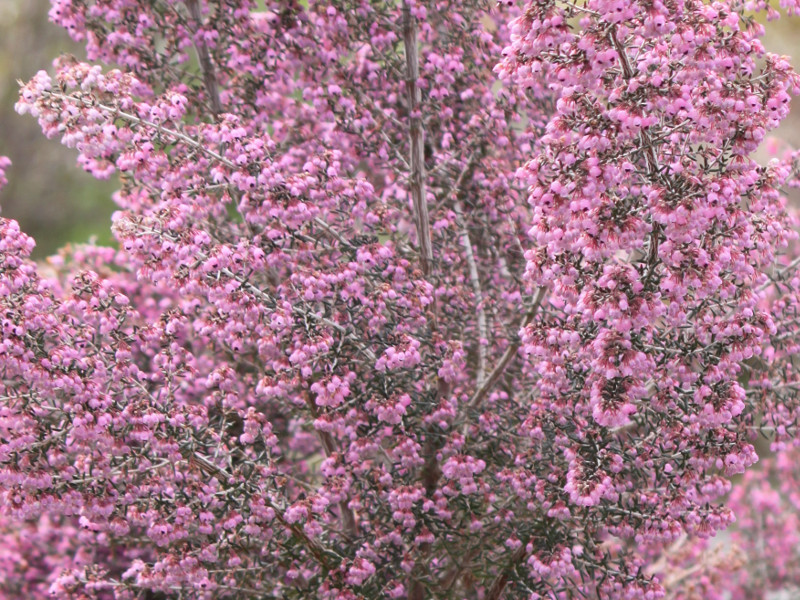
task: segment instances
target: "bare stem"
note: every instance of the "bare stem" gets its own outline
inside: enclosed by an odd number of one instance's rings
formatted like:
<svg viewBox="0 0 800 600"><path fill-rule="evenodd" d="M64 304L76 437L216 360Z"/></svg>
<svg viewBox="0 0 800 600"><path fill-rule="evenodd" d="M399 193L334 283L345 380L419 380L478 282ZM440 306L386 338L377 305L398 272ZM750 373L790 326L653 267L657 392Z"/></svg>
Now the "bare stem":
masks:
<svg viewBox="0 0 800 600"><path fill-rule="evenodd" d="M520 340L517 339L510 344L485 382L476 391L470 399L468 403L468 408L473 409L478 406L492 389L503 374L518 352L520 345ZM519 327L524 327L530 323L537 314L546 293L546 288L543 287L538 290L532 306L528 311L521 323Z"/></svg>
<svg viewBox="0 0 800 600"><path fill-rule="evenodd" d="M409 3L404 0L402 13L403 39L406 62L406 70L405 74L409 115L410 161L409 185L413 208L413 212L420 255L420 263L423 274L427 277L431 274L433 259L432 243L425 189L424 134L421 111L421 91L417 83L419 78L418 36L416 18L412 16ZM426 460L421 474L424 485L429 494L436 488L440 474L434 444L429 432L425 447ZM409 584L409 600L425 600L425 586L412 572ZM442 395L449 386L440 379L437 394ZM425 544L420 548L422 556L426 556L430 550L429 545ZM431 325L436 329L436 313L434 308Z"/></svg>
<svg viewBox="0 0 800 600"><path fill-rule="evenodd" d="M425 189L424 137L421 110L421 91L417 83L419 76L418 39L416 18L411 15L409 3L403 2L403 38L406 61L406 82L409 110L410 160L411 171L409 181L422 270L425 276L430 275L433 257L431 235Z"/></svg>
<svg viewBox="0 0 800 600"><path fill-rule="evenodd" d="M487 319L483 304L483 295L478 268L468 230L463 215L463 209L460 201L457 201L454 208L460 222L461 231L460 236L462 245L464 249L469 271L471 285L475 299L477 314L478 337L477 344L478 361L476 379L479 388L483 386L486 378L487 349L488 335Z"/></svg>

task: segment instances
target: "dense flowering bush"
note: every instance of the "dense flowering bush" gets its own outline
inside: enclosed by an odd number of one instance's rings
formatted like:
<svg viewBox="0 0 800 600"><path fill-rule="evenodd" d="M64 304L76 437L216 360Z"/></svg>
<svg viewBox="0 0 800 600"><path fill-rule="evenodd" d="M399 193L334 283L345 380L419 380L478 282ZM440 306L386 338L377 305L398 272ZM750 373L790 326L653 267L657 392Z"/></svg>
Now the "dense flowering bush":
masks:
<svg viewBox="0 0 800 600"><path fill-rule="evenodd" d="M483 1L52 0L51 19L86 44L89 64L67 56L23 86L17 110L37 117L46 135L77 149L81 166L98 178L119 177L113 230L119 247L71 246L42 266L28 259L34 243L10 219L0 223L0 598L33 598L532 599L754 598L800 582L800 518L798 329L800 294L795 224L782 191L797 182L797 158L793 153L760 167L751 154L785 116L800 80L785 59L765 52L754 12L777 13L763 2L679 0L536 0L489 5ZM759 434L772 441L772 455L760 466L754 445ZM727 546L709 539L730 527ZM0 158L0 186L9 162Z"/></svg>

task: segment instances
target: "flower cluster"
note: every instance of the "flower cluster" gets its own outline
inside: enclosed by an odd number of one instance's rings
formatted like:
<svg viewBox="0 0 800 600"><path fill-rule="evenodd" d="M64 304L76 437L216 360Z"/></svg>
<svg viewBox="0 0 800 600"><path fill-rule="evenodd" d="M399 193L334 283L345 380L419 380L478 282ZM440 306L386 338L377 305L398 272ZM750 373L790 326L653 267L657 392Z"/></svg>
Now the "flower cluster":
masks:
<svg viewBox="0 0 800 600"><path fill-rule="evenodd" d="M11 166L11 162L8 158L4 156L0 156L0 189L1 189L8 184L8 180L6 178L6 170Z"/></svg>

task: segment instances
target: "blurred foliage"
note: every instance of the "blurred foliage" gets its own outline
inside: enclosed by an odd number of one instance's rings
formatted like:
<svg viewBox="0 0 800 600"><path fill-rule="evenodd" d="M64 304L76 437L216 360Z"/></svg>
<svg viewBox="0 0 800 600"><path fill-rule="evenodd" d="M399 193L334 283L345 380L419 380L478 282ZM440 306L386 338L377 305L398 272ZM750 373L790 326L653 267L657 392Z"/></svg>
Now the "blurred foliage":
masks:
<svg viewBox="0 0 800 600"><path fill-rule="evenodd" d="M18 95L18 80L26 81L40 69L51 70L52 59L65 52L80 57L85 55L82 48L70 40L65 32L48 21L49 0L0 0L0 154L12 158L13 166L7 173L9 184L0 197L1 215L19 220L23 230L34 237L37 243L35 256L41 258L49 255L68 242L85 242L92 238L103 244L111 243L110 217L115 208L110 196L117 187L115 178L104 182L95 180L76 165L76 152L44 137L36 121L29 116L21 117L15 113L13 107ZM770 51L791 56L795 68L800 68L800 18L789 18L767 23L765 45ZM795 148L800 147L800 101L795 99L793 112L774 136ZM771 157L766 149L758 154L763 163ZM772 151L787 147L782 144ZM758 20L766 22L761 14Z"/></svg>
<svg viewBox="0 0 800 600"><path fill-rule="evenodd" d="M18 116L13 109L18 97L18 80L27 81L40 69L50 70L54 58L63 53L86 56L81 47L70 40L65 31L48 22L49 0L0 0L0 155L7 155L14 163L7 173L9 184L0 195L1 216L19 220L22 230L33 236L37 244L35 255L40 258L49 255L69 241L84 242L93 237L100 243L110 243L110 217L115 208L110 196L119 185L114 179L102 182L96 180L76 165L77 152L45 138L36 121L29 116Z"/></svg>
<svg viewBox="0 0 800 600"><path fill-rule="evenodd" d="M764 24L766 31L766 35L763 42L767 50L776 54L789 56L791 63L796 70L800 71L800 17L784 17L776 21L766 21L761 14L760 22ZM792 110L789 116L772 136L787 143L793 148L800 148L800 98L792 98ZM777 1L771 4L776 5Z"/></svg>

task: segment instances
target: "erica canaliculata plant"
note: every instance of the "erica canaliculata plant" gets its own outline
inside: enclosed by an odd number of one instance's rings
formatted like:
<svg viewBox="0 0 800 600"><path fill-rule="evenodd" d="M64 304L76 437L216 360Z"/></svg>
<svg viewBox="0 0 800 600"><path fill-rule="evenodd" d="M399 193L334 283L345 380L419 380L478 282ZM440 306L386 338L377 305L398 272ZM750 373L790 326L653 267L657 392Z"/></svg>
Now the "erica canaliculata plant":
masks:
<svg viewBox="0 0 800 600"><path fill-rule="evenodd" d="M767 4L730 2L550 1L494 6L480 0L425 2L53 0L50 17L86 46L88 63L66 56L23 86L17 110L37 117L45 133L78 150L80 166L99 178L119 178L113 229L117 247L69 246L43 267L29 259L33 243L12 220L0 221L0 498L0 598L33 598L537 599L753 598L800 578L786 547L797 537L796 494L798 286L795 222L782 193L798 179L794 154L760 167L752 153L786 115L800 82L786 59L765 52L753 15ZM759 432L770 437L776 455L759 471L754 443ZM741 514L728 555L707 541L734 521ZM730 477L748 471L740 487Z"/></svg>

